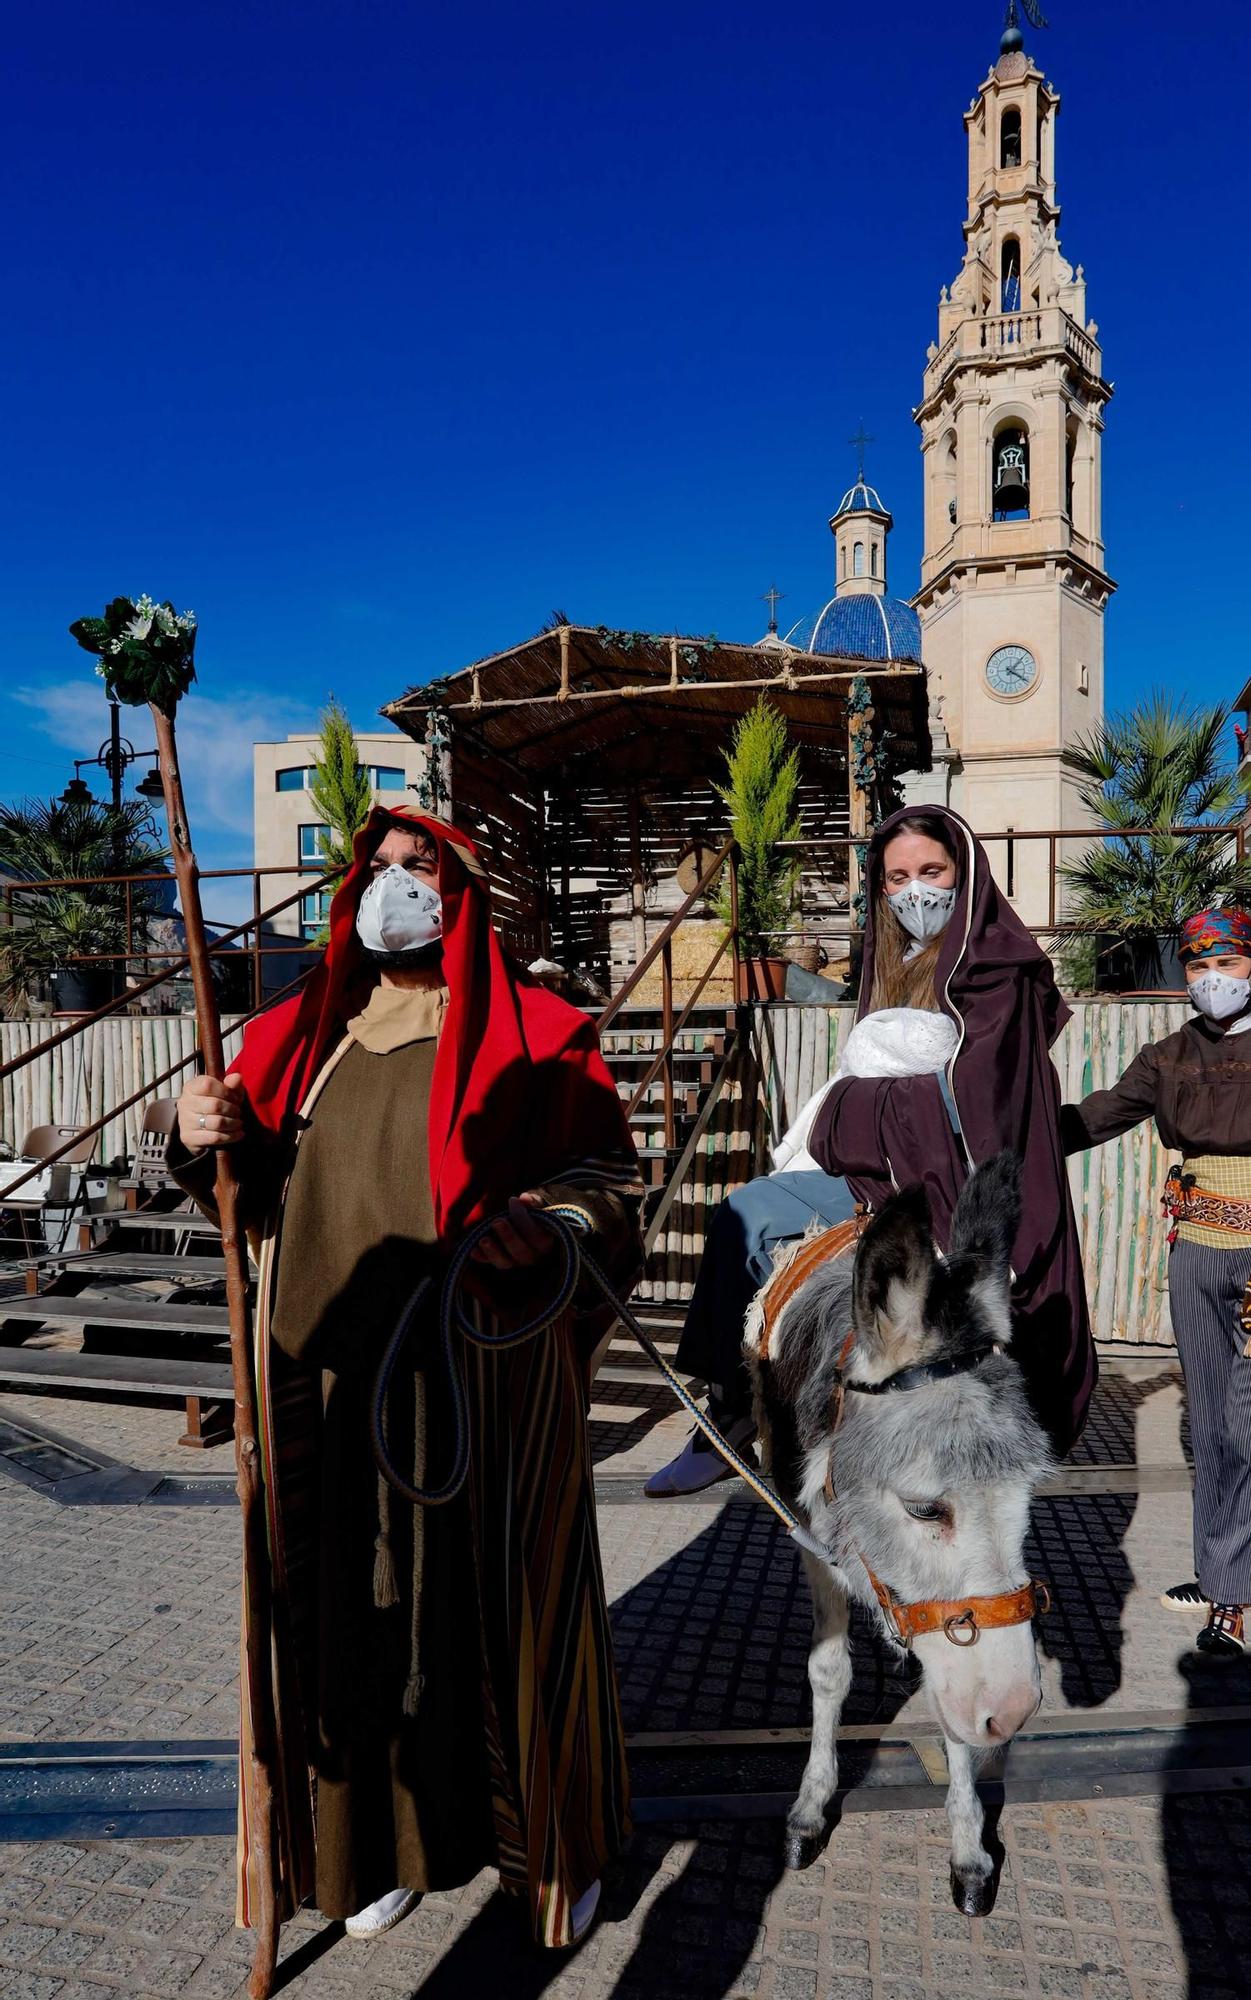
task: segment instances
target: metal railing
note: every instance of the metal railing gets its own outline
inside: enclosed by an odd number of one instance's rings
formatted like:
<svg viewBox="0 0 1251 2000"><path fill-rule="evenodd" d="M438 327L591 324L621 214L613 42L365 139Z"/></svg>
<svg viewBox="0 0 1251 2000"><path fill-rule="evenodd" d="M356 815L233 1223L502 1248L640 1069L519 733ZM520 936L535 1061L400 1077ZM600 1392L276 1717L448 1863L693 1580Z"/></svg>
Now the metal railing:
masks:
<svg viewBox="0 0 1251 2000"><path fill-rule="evenodd" d="M160 958L163 969L118 993L97 1008L79 1016L0 1065L0 1079L7 1078L71 1040L88 1032L96 1023L125 1009L135 1000L190 967L190 956L165 952L130 955ZM198 1046L118 1103L108 1106L99 1118L75 1130L74 1136L4 1187L5 1196L18 1192L26 1183L79 1147L84 1139L97 1136L107 1124L199 1060ZM231 950L234 940L252 929L259 935L262 926L310 893L307 884L268 909L256 909L253 916L219 935L208 947L208 956L235 956ZM255 988L262 983L257 969L257 944L254 938L254 991L252 1008L236 1020L233 1028L240 1028L303 984L308 967L272 995L257 994ZM120 881L157 880L168 884L167 875L123 878L101 877L7 885L16 890L98 886ZM259 902L259 879L266 874L291 875L291 869L272 869L205 871L217 877L251 875L254 883L254 903ZM318 876L315 887L323 888L346 870L340 868ZM292 947L261 947L262 951L290 951ZM293 948L306 957L310 947L301 945ZM124 953L106 955L125 960Z"/></svg>
<svg viewBox="0 0 1251 2000"><path fill-rule="evenodd" d="M1038 938L1071 937L1096 934L1097 927L1082 925L1065 916L1061 907L1063 887L1061 843L1073 847L1141 840L1190 838L1226 841L1239 864L1246 856L1247 828L1243 825L1225 826L1202 824L1161 827L1115 828L1088 826L1053 829L1005 829L976 835L994 863L1001 848L1003 869L999 885L1009 897L1031 901L1042 883L1021 880L1021 850L1034 850L1046 844L1046 920L1025 925ZM854 856L868 844L865 838L838 835L800 838L779 843L780 848L798 855L843 851L847 859L847 882L852 883ZM847 925L837 924L837 935L858 943L864 931L852 923L849 904ZM778 938L806 936L803 929L772 934ZM823 914L825 928L830 929L829 914ZM922 816L927 808L918 805L917 814Z"/></svg>
<svg viewBox="0 0 1251 2000"><path fill-rule="evenodd" d="M164 968L156 978L128 990L128 1000L188 968L188 957L153 947L145 927L151 922L179 921L179 911L142 908L144 898L136 896L140 888L158 885L168 892L175 880L170 872L151 871L137 874L6 881L1 887L5 929L20 927L20 911L14 899L64 891L121 890L125 943L114 952L67 954L65 968L152 963ZM259 1008L264 1002L264 963L267 958L303 955L316 948L307 940L274 941L265 939L262 927L278 915L336 881L342 870L306 874L288 864L263 867L201 870L200 881L249 881L252 893L251 917L228 929L207 918L211 931L223 933L213 940L212 949L231 944L248 930L253 933L251 945L230 954L231 963L246 956L251 962L252 1004ZM301 878L301 887L269 909L262 909L262 880L268 877ZM97 899L103 908L104 895Z"/></svg>
<svg viewBox="0 0 1251 2000"><path fill-rule="evenodd" d="M601 1036L612 1024L659 958L661 969L661 1046L626 1105L627 1120L634 1115L658 1076L663 1076L663 1129L666 1150L677 1147L677 1124L674 1079L674 1056L677 1041L707 985L728 951L732 954L733 997L736 1003L742 995L738 951L738 849L732 839L726 841L711 863L598 1018ZM707 893L727 863L729 867L729 923L719 945L679 1015L674 1018L672 944L679 928L697 902Z"/></svg>

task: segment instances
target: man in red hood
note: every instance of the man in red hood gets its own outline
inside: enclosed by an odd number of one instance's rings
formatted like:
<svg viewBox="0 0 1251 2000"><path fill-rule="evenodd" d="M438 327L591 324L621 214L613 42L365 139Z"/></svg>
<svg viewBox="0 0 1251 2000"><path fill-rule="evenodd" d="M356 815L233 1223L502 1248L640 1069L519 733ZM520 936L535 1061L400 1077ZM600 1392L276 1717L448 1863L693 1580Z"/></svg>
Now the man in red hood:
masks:
<svg viewBox="0 0 1251 2000"><path fill-rule="evenodd" d="M476 1318L494 1330L526 1317L544 1293L550 1235L533 1212L553 1200L579 1208L601 1259L627 1287L639 1265L637 1159L591 1020L532 981L508 959L492 926L485 874L472 845L452 826L415 812L374 810L331 909L329 949L300 995L257 1019L223 1085L197 1078L179 1100L180 1178L206 1200L214 1146L237 1147L242 1206L259 1253L256 1371L274 1599L274 1704L278 1720L282 1911L310 1898L355 1936L372 1937L400 1920L426 1890L462 1885L487 1864L527 1900L537 1941L568 1945L592 1921L601 1871L628 1831L623 1743L596 1531L585 1408L594 1315L582 1297L544 1334L509 1348L464 1347L470 1471L448 1504L414 1509L376 1472L369 1434L377 1363L410 1297L477 1221L499 1218L479 1249ZM438 1487L451 1464L454 1412L431 1308L411 1343L389 1409L390 1456L414 1487ZM241 1837L239 1919L256 1907L256 1862ZM242 1778L249 1772L245 1697Z"/></svg>

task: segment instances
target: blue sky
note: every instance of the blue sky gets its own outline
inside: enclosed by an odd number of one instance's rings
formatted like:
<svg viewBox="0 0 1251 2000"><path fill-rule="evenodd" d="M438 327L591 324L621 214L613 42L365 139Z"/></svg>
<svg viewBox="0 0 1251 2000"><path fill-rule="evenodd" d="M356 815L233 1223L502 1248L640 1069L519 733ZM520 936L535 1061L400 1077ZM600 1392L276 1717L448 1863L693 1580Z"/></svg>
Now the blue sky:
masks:
<svg viewBox="0 0 1251 2000"><path fill-rule="evenodd" d="M920 460L911 416L941 286L959 267L965 178L962 112L997 51L997 5L849 10L795 0L767 9L728 0L587 6L265 0L254 5L47 2L6 23L8 156L3 469L5 601L0 795L55 791L105 731L99 684L64 628L118 590L167 596L199 613L201 689L185 707L183 733L201 858L221 865L250 859L250 741L309 725L332 688L362 725L401 688L530 634L558 607L587 622L758 637L771 579L786 593L782 618L821 603L833 580L827 518L854 466L846 440L862 419L875 438L868 469L894 511L891 587L910 593L919 557ZM1231 698L1244 681L1248 425L1229 386L1245 376L1244 119L1216 87L1251 50L1246 14L1054 2L1055 27L1026 38L1063 94L1058 156L1063 248L1085 271L1115 393L1105 441L1105 533L1119 593L1108 617L1109 701L1123 704L1156 682Z"/></svg>

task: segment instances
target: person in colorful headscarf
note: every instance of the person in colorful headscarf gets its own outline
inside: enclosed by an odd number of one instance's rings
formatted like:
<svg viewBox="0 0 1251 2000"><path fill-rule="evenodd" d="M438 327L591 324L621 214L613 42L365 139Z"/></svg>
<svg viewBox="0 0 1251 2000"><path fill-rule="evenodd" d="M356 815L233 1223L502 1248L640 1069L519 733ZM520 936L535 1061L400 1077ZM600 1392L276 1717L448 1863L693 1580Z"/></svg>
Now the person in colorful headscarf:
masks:
<svg viewBox="0 0 1251 2000"><path fill-rule="evenodd" d="M371 1398L378 1362L408 1300L476 1222L500 1218L481 1246L470 1311L494 1330L523 1322L552 1291L551 1236L534 1211L552 1203L577 1207L602 1265L627 1290L641 1265L638 1160L590 1019L530 979L507 957L493 928L485 874L471 843L452 826L417 812L375 809L355 843L354 862L332 904L326 956L299 996L253 1022L224 1085L198 1078L180 1099L178 1176L208 1206L214 1146L236 1146L242 1209L259 1252L255 1361L274 1595L273 1693L279 1733L280 1917L307 1900L366 1939L398 1923L424 1891L462 1885L488 1864L526 1904L537 1942L569 1945L593 1918L600 1874L629 1831L624 1745L597 1538L586 1414L589 1360L603 1320L583 1296L539 1337L497 1351L464 1346L470 1458L465 1486L448 1504L415 1509L379 1476L371 1449ZM439 1359L433 1305L389 1401L390 1457L411 1485L437 1488L449 1470L452 1399ZM259 1906L256 1862L241 1836L239 1921ZM250 1782L249 1743L242 1742L241 1781Z"/></svg>
<svg viewBox="0 0 1251 2000"><path fill-rule="evenodd" d="M1174 1220L1169 1261L1170 1313L1186 1385L1195 1473L1193 1524L1196 1576L1165 1591L1165 1607L1208 1615L1195 1645L1210 1661L1235 1662L1245 1649L1245 1614L1251 1602L1251 1349L1244 1309L1251 1277L1251 1040L1242 1039L1251 1028L1251 916L1238 908L1211 908L1193 916L1181 928L1179 948L1196 1017L1173 1034L1140 1050L1116 1084L1064 1109L1062 1129L1068 1153L1108 1141L1153 1117L1163 1143L1181 1157L1170 1172L1163 1200Z"/></svg>

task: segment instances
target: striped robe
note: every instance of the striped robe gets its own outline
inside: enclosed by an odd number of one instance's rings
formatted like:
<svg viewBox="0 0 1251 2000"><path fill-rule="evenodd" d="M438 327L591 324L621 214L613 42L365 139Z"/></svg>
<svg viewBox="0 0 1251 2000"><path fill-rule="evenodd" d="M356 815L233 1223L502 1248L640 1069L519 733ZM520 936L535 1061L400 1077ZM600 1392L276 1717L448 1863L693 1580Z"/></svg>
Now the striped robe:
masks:
<svg viewBox="0 0 1251 2000"><path fill-rule="evenodd" d="M496 1848L502 1886L527 1898L535 1941L554 1947L572 1943L571 1908L622 1845L629 1831L626 1769L607 1606L599 1555L586 1410L588 1360L599 1327L577 1299L568 1315L537 1339L495 1353L467 1345L466 1376L470 1431L468 1491L482 1624L482 1702ZM319 1373L288 1360L271 1337L282 1204L293 1152L277 1198L258 1233L259 1270L254 1363L273 1598L273 1703L279 1726L276 1783L280 1839L279 1920L312 1897L315 1875L316 1614ZM638 1265L637 1201L642 1192L635 1160L625 1156L567 1162L546 1186L552 1200L574 1201L592 1220L599 1258L626 1290ZM252 1699L247 1684L248 1594L244 1579L237 1921L247 1926L259 1906L258 1858L249 1849ZM340 1046L324 1065L300 1109L305 1120L344 1049Z"/></svg>

